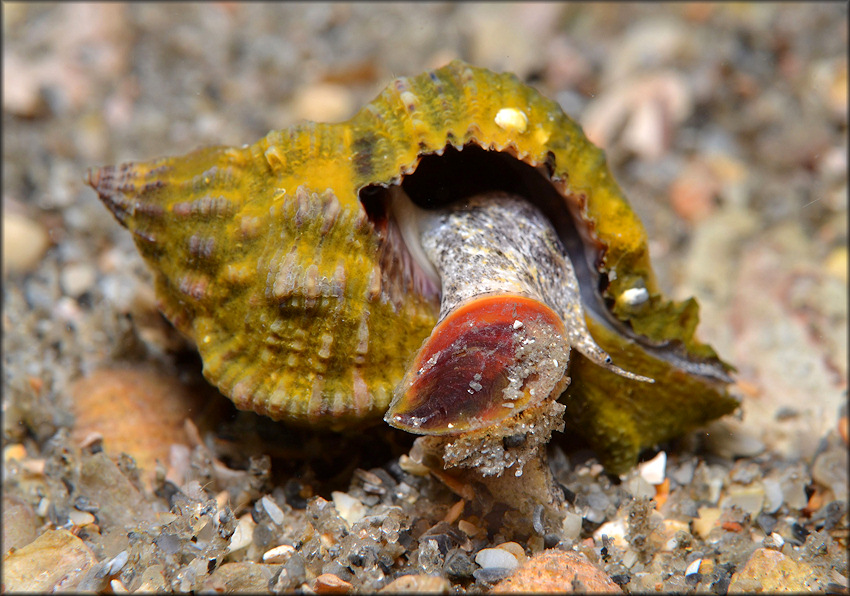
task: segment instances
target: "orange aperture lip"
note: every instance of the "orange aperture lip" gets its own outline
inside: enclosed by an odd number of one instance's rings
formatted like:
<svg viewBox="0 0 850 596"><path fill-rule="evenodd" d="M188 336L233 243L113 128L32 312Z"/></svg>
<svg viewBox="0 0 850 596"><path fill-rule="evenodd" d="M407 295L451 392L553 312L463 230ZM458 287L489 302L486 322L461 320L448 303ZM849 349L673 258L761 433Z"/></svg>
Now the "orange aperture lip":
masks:
<svg viewBox="0 0 850 596"><path fill-rule="evenodd" d="M400 385L385 417L390 425L417 434L452 434L491 426L546 398L563 377L569 353L563 321L551 308L539 300L516 294L492 294L475 298L458 307L436 326L417 354Z"/></svg>

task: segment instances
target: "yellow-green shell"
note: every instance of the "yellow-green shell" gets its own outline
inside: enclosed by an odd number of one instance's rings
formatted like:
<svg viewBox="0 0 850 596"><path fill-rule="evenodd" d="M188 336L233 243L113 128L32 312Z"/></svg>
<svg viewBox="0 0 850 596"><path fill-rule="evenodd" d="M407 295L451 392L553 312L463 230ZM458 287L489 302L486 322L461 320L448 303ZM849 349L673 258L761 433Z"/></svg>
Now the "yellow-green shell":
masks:
<svg viewBox="0 0 850 596"><path fill-rule="evenodd" d="M162 310L176 326L196 341L204 363L204 374L240 407L288 421L340 427L381 417L411 358L436 323L439 296L420 293L383 261L387 241L385 226L367 216L358 194L366 187L389 186L415 171L422 157L473 144L487 150L504 151L534 167L549 167L561 194L604 250L599 269L608 273L607 299L641 282L650 293L650 303L632 313L615 306L614 314L654 342L674 342L696 359L717 361L712 349L695 341L696 304L669 302L660 295L649 261L646 233L609 172L603 154L556 104L508 74L498 74L456 61L443 68L391 82L382 93L347 122L335 124L306 123L274 132L249 147L208 147L180 157L92 170L89 181L122 223L134 232L137 246L154 271ZM735 408L723 384L692 378L686 390L699 416L674 414L659 432L656 422L640 420L640 400L658 400L658 387L627 380L597 367L576 365L572 372L571 399L594 446L617 470L633 460L639 449ZM609 397L586 387L586 380L602 374L610 391L620 391L632 405L602 416ZM642 362L617 360L622 345L597 339L620 366L641 375L661 372L645 372ZM625 415L627 433L611 435L609 422ZM605 421L605 432L594 432L594 416Z"/></svg>

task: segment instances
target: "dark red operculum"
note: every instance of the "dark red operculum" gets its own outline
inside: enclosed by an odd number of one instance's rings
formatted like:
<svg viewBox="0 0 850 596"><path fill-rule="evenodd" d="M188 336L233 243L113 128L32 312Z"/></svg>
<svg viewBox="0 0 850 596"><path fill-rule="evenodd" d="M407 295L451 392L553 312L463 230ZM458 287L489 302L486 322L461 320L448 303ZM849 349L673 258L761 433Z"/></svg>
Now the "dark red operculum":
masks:
<svg viewBox="0 0 850 596"><path fill-rule="evenodd" d="M476 298L459 306L436 326L417 354L398 388L385 418L390 425L417 434L453 434L491 426L548 397L556 387L560 391L567 385L563 375L570 355L562 320L551 308L536 299L513 294L492 294Z"/></svg>

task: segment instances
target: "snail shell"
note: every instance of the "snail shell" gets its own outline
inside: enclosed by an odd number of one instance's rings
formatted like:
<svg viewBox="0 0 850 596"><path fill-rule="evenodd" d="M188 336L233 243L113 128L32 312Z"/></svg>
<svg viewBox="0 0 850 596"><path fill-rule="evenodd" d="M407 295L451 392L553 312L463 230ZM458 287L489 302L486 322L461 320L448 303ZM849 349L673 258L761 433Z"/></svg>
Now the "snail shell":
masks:
<svg viewBox="0 0 850 596"><path fill-rule="evenodd" d="M456 60L445 67L410 78L397 78L349 121L337 124L305 123L271 133L251 146L203 148L181 157L90 169L87 180L119 221L133 233L137 247L154 272L160 308L176 327L194 340L203 359L205 376L239 407L291 422L340 428L382 418L414 355L435 326L440 309L440 288L411 255L393 218L393 188L400 186L419 207L436 208L485 191L505 191L525 197L548 217L575 268L589 333L622 369L656 380L649 384L600 367L578 354L571 360L566 398L569 424L588 438L612 472L628 468L642 448L733 410L738 404L727 392L729 366L694 338L698 305L692 300L677 304L661 296L650 263L645 231L610 174L603 155L558 105L508 74L497 74Z"/></svg>

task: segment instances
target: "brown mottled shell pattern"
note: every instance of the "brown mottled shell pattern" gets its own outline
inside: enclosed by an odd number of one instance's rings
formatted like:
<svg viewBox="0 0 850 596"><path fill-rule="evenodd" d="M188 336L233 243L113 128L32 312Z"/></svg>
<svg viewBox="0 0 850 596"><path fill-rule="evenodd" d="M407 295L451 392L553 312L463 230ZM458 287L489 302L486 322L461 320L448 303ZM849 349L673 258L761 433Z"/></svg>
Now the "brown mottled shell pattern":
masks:
<svg viewBox="0 0 850 596"><path fill-rule="evenodd" d="M400 183L417 203L429 207L491 187L545 198L539 206L551 219L568 251L576 254L588 283L586 306L590 331L600 328L598 343L624 368L657 379L653 386L626 379L612 380L629 401L611 414L596 399L583 405L582 378L604 372L583 372L580 358L572 371L571 397L580 426L596 423L581 418L591 412L602 428L621 427L610 446L597 436L595 446L617 466L634 458L637 449L732 410L736 404L726 391L725 366L708 346L695 341L696 303L672 303L659 293L649 261L645 231L612 178L602 154L558 105L508 74L500 74L455 61L445 67L413 77L399 77L349 121L336 124L306 123L271 133L251 146L202 148L185 156L92 169L87 180L121 223L132 232L139 250L153 270L162 311L178 328L194 340L203 359L205 376L240 407L286 421L339 428L382 417L414 354L434 327L439 311L439 287L417 274L398 245L386 188ZM687 398L669 421L643 420L643 410L668 415L662 402L686 392ZM640 304L618 298L637 288L647 296ZM687 399L699 404L690 415Z"/></svg>
<svg viewBox="0 0 850 596"><path fill-rule="evenodd" d="M357 204L344 204L330 189L318 194L301 184L289 196L238 151L205 150L186 160L164 160L145 167L137 165L99 174L98 188L116 188L112 208L134 233L142 256L155 263L156 287L162 312L196 343L204 362L204 374L241 408L250 409L273 418L331 424L378 416L384 411L409 356L431 329L439 307L436 294L423 296L397 279L391 266L381 267L384 234ZM136 193L146 201L123 199ZM210 157L220 163L209 167Z"/></svg>

